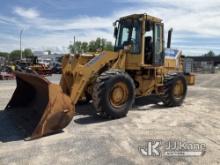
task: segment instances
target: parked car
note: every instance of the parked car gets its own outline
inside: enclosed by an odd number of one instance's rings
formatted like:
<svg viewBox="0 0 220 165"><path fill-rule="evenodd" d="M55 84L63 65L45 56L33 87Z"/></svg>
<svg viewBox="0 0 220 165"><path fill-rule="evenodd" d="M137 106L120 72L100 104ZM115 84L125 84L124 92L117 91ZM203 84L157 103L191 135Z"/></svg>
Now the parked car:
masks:
<svg viewBox="0 0 220 165"><path fill-rule="evenodd" d="M13 71L11 67L7 66L3 66L0 70L0 80L11 80L15 79L15 74L14 76Z"/></svg>

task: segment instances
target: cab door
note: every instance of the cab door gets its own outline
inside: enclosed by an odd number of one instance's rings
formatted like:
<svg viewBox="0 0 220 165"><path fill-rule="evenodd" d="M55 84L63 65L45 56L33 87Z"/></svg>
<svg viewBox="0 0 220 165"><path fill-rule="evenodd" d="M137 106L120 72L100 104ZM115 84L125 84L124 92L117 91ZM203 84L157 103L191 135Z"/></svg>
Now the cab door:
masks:
<svg viewBox="0 0 220 165"><path fill-rule="evenodd" d="M163 36L163 24L155 23L154 28L154 50L153 65L160 66L162 66L164 62L164 51Z"/></svg>
<svg viewBox="0 0 220 165"><path fill-rule="evenodd" d="M133 22L133 26L130 30L130 39L128 39L132 44L130 52L126 55L126 69L137 70L139 70L140 69L142 57L141 52L141 39L142 41L141 34L141 22L136 20Z"/></svg>

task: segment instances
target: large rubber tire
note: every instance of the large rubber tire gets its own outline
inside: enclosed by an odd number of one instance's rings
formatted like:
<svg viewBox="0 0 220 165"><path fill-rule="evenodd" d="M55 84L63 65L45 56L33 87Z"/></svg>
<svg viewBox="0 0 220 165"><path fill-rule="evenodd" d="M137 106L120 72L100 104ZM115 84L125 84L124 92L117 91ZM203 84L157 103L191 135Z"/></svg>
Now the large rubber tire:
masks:
<svg viewBox="0 0 220 165"><path fill-rule="evenodd" d="M184 76L180 74L175 74L171 75L167 75L165 76L164 87L164 93L161 97L162 100L165 106L170 107L181 106L186 96L187 92L187 84L186 80ZM175 86L176 85L179 80L182 84L183 90L181 97L176 98L174 94L174 90Z"/></svg>
<svg viewBox="0 0 220 165"><path fill-rule="evenodd" d="M116 119L114 118L119 118L123 117L127 115L129 109L131 108L135 98L135 86L133 80L126 72L114 69L113 69L102 73L96 80L93 90L93 92L92 97L94 106L98 115L103 116L101 117ZM123 84L124 88L125 86L127 90L128 91L126 96L127 96L125 100L122 104L118 106L114 106L111 101L112 94L114 89L113 89L115 84Z"/></svg>

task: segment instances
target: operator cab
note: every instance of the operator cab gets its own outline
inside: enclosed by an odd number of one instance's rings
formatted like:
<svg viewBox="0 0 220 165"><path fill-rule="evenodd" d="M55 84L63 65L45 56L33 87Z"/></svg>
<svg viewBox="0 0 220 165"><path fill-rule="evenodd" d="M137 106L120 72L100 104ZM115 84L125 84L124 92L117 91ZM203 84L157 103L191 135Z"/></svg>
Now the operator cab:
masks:
<svg viewBox="0 0 220 165"><path fill-rule="evenodd" d="M140 53L141 49L140 45L141 41L141 23L139 20L131 19L123 19L118 22L117 33L117 35L115 31L116 42L115 45L115 51L119 51L120 49L124 49L125 46L131 46L131 50L129 51L133 54L137 54Z"/></svg>
<svg viewBox="0 0 220 165"><path fill-rule="evenodd" d="M128 63L132 63L137 62L136 66L147 65L162 66L164 62L164 56L163 29L163 25L162 20L145 14L136 14L130 16L124 17L114 23L115 29L115 30L114 34L116 39L115 46L115 51L118 51L125 48L130 47L128 58L129 59Z"/></svg>

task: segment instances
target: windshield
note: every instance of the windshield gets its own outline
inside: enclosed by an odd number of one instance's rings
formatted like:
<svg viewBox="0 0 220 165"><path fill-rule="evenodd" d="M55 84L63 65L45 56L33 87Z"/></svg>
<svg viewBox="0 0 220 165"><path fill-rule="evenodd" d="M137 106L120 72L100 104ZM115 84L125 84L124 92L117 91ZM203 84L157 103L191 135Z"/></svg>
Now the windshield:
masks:
<svg viewBox="0 0 220 165"><path fill-rule="evenodd" d="M131 53L140 53L140 22L136 20L131 20L131 19L129 20L123 20L119 22L118 29L118 34L116 40L115 46L115 50L117 51L124 48L124 46L129 45L129 43L132 47Z"/></svg>

